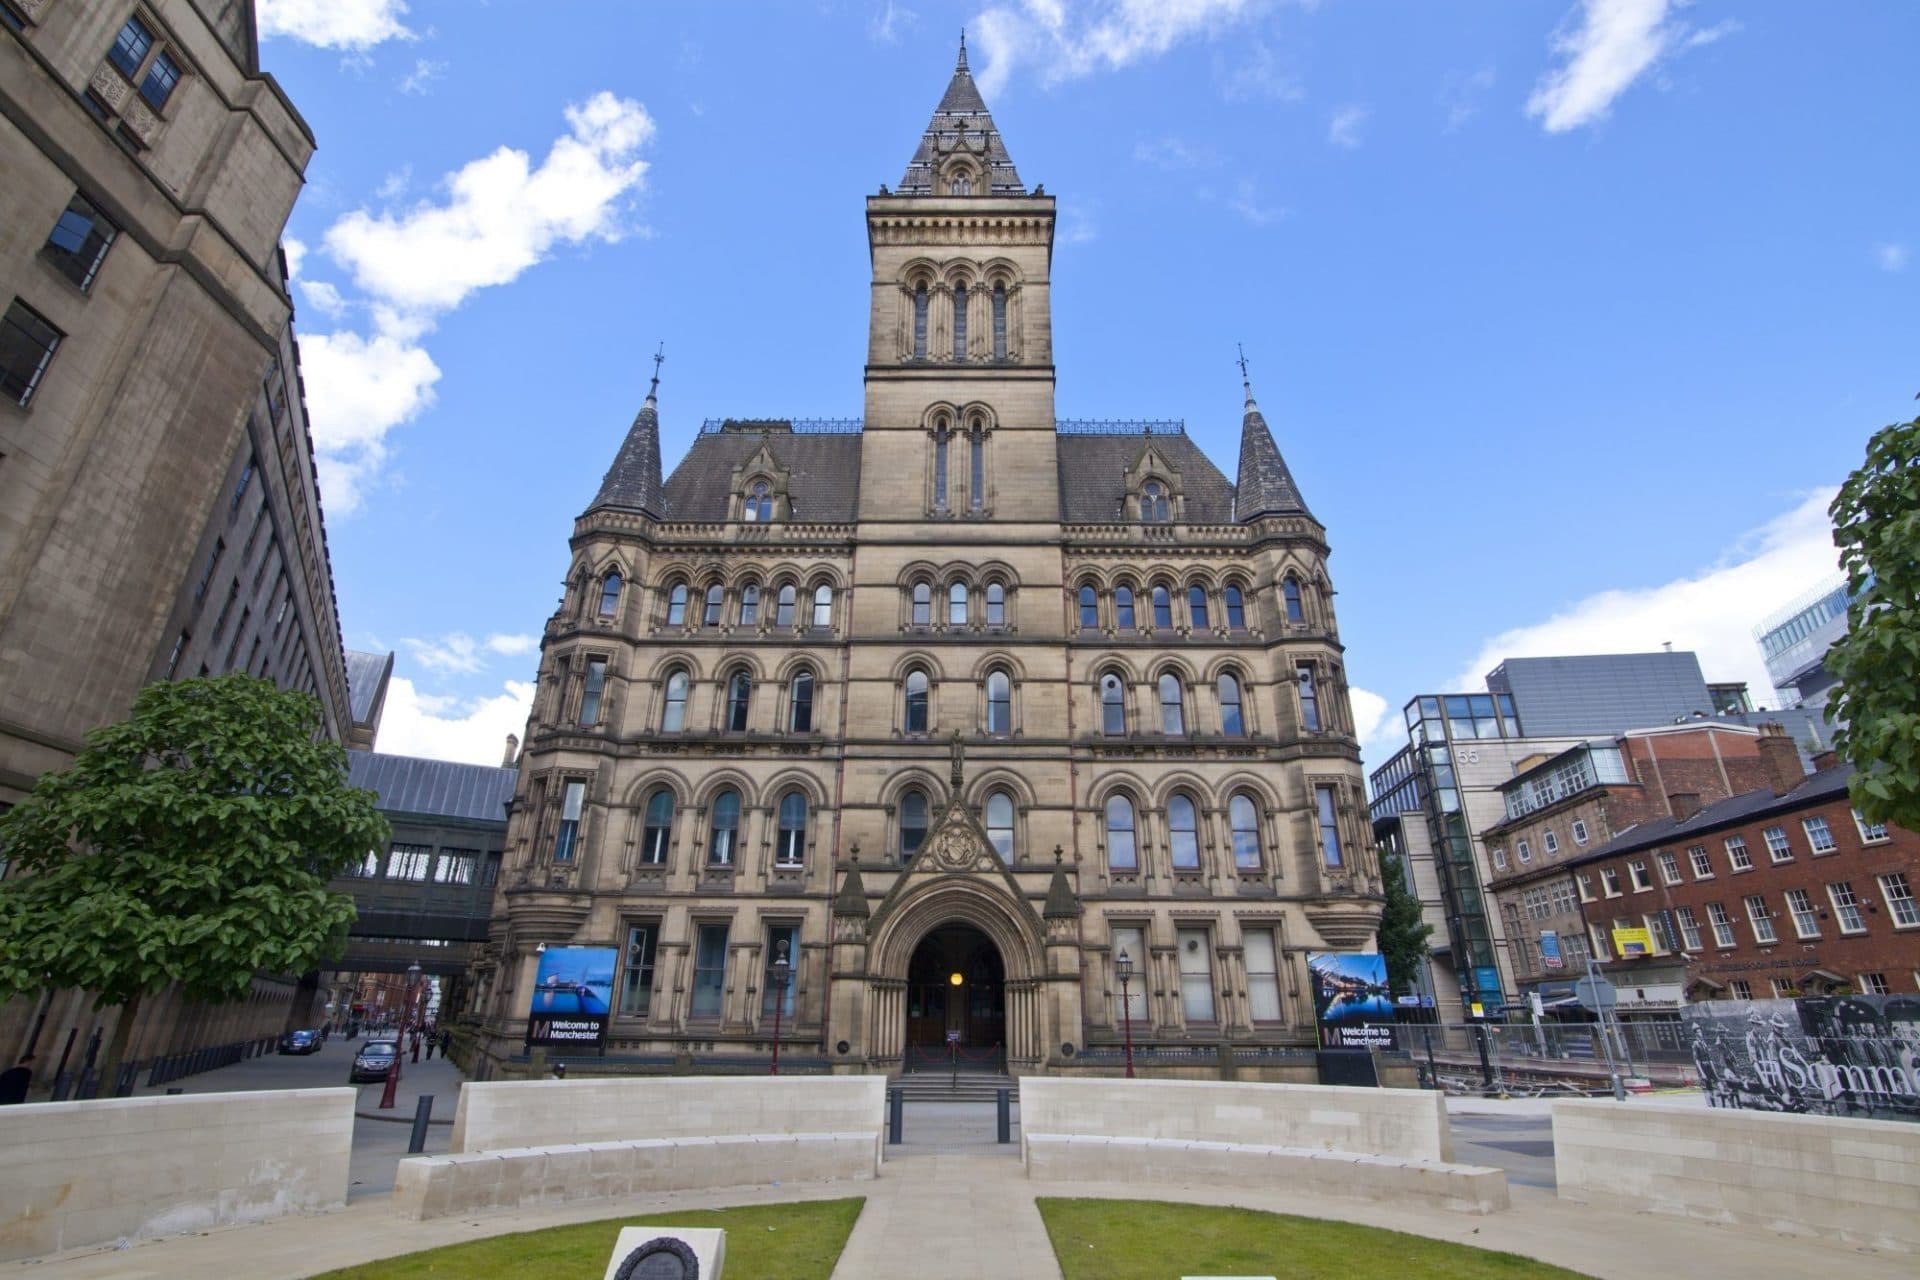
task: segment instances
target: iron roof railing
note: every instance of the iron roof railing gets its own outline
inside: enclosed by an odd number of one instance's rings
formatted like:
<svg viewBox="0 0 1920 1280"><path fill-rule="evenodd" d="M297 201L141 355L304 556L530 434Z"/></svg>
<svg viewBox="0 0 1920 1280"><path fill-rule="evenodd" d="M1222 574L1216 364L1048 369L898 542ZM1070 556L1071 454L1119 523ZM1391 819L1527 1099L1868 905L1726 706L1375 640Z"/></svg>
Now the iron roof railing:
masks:
<svg viewBox="0 0 1920 1280"><path fill-rule="evenodd" d="M858 434L864 430L864 419L856 418L744 418L704 419L700 431L702 435L729 433ZM1057 419L1054 426L1058 434L1081 436L1186 435L1184 419Z"/></svg>

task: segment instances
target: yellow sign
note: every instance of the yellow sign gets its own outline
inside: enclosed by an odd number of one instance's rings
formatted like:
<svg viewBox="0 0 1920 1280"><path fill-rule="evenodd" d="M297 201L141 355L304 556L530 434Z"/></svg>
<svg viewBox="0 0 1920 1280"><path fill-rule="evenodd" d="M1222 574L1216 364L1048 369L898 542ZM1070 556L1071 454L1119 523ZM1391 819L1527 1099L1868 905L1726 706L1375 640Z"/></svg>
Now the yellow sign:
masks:
<svg viewBox="0 0 1920 1280"><path fill-rule="evenodd" d="M1470 1013L1473 1018L1481 1018L1485 1016L1484 1006L1479 1002L1475 1001L1470 1003Z"/></svg>
<svg viewBox="0 0 1920 1280"><path fill-rule="evenodd" d="M1650 955L1652 951L1652 940L1650 932L1646 927L1629 927L1615 926L1612 931L1613 946L1617 954L1624 959Z"/></svg>

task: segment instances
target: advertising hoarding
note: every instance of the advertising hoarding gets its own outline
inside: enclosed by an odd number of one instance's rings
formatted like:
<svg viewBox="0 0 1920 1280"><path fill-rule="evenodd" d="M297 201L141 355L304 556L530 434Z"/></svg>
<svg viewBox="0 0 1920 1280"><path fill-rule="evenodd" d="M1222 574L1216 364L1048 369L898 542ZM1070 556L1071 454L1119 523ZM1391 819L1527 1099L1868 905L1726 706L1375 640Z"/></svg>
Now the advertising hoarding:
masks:
<svg viewBox="0 0 1920 1280"><path fill-rule="evenodd" d="M602 1051L611 1010L618 951L613 947L550 947L542 953L529 1008L527 1040L528 1047L558 1047L581 1051Z"/></svg>
<svg viewBox="0 0 1920 1280"><path fill-rule="evenodd" d="M1384 954L1308 953L1307 960L1312 981L1316 1019L1320 1027L1322 1045L1329 1048L1394 1048L1394 1006L1389 987Z"/></svg>

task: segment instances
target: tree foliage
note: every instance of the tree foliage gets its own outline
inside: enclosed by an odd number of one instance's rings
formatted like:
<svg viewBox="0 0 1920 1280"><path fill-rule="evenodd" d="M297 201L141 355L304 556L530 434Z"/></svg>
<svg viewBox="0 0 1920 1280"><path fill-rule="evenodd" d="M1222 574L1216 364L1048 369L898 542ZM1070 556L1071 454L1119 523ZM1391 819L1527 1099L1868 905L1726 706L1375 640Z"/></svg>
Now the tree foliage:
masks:
<svg viewBox="0 0 1920 1280"><path fill-rule="evenodd" d="M340 952L355 914L350 896L328 891L327 882L386 841L389 831L371 793L347 786L344 750L323 737L317 702L243 674L150 685L139 694L129 720L93 731L69 768L42 776L28 798L0 818L0 843L21 873L0 883L0 996L75 986L124 1011L107 1067L115 1067L140 997L178 984L191 999L225 1003L245 996L257 971L303 974Z"/></svg>
<svg viewBox="0 0 1920 1280"><path fill-rule="evenodd" d="M1856 768L1850 791L1855 806L1870 819L1920 831L1920 419L1886 426L1869 441L1865 463L1848 477L1829 510L1849 587L1848 633L1827 651L1826 666L1840 683L1828 706L1828 718L1840 722L1834 734L1837 753Z"/></svg>
<svg viewBox="0 0 1920 1280"><path fill-rule="evenodd" d="M1424 922L1422 904L1408 886L1403 860L1391 847L1381 846L1379 860L1385 891L1386 903L1378 929L1378 949L1385 955L1390 989L1396 995L1412 993L1416 988L1421 964L1429 954L1428 940L1434 927Z"/></svg>

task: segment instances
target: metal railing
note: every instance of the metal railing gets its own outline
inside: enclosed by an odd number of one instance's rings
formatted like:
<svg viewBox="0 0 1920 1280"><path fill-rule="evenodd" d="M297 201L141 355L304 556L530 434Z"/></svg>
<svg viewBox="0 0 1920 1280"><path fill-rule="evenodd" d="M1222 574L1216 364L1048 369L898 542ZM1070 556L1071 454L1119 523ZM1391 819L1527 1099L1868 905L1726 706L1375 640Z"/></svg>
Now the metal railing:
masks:
<svg viewBox="0 0 1920 1280"><path fill-rule="evenodd" d="M1055 425L1056 433L1062 435L1124 436L1129 435L1186 435L1184 420L1122 419L1056 419Z"/></svg>
<svg viewBox="0 0 1920 1280"><path fill-rule="evenodd" d="M725 433L750 434L765 432L800 434L859 434L863 429L863 418L747 418L704 419L700 431L701 436Z"/></svg>

